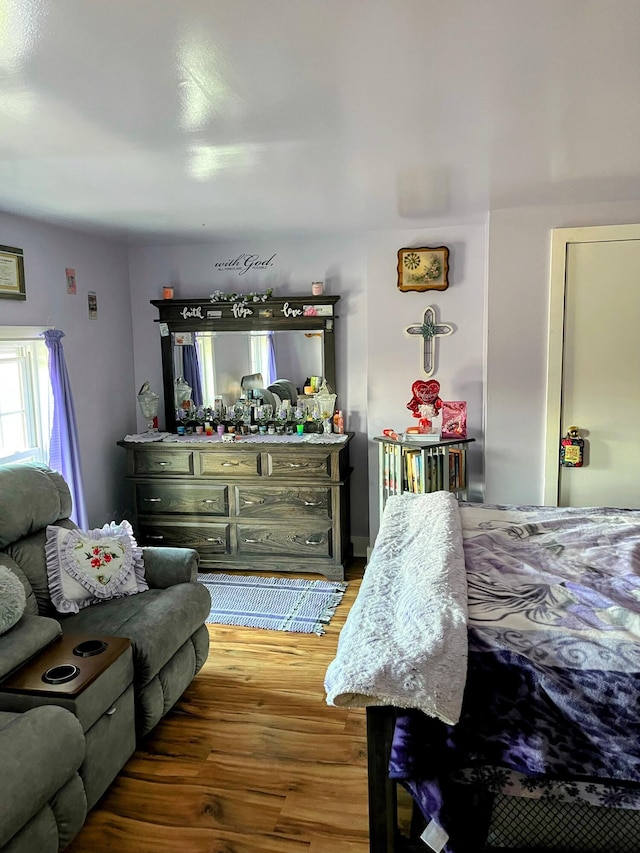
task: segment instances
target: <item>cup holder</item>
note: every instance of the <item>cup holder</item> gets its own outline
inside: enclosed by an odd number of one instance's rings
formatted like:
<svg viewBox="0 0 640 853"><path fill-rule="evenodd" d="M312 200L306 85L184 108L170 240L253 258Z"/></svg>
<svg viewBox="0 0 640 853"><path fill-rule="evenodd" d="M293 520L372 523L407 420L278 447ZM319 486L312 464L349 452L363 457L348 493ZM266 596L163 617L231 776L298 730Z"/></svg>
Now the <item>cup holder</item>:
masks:
<svg viewBox="0 0 640 853"><path fill-rule="evenodd" d="M56 685L66 683L74 679L80 673L80 669L76 666L71 664L64 664L49 668L42 676L42 681L48 684Z"/></svg>
<svg viewBox="0 0 640 853"><path fill-rule="evenodd" d="M106 650L108 646L106 642L99 640L88 640L80 643L73 648L73 654L80 657L91 657L100 654Z"/></svg>

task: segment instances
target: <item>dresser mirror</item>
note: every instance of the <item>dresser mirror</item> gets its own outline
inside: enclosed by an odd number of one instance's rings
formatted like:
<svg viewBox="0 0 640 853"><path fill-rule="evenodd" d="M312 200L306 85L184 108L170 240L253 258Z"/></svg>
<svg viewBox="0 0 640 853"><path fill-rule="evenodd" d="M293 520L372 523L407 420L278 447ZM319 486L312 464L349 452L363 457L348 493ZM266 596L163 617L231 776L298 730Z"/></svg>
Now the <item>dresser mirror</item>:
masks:
<svg viewBox="0 0 640 853"><path fill-rule="evenodd" d="M263 377L263 386L268 389L276 380L288 380L302 394L307 377L324 375L324 333L295 330L279 330L275 331L202 331L196 332L188 339L197 349L197 365L202 393L202 403L204 407L215 408L216 400L221 397L224 406L232 406L246 389L242 384L242 378L258 374ZM174 347L173 356L174 382L189 374L182 333L172 333Z"/></svg>
<svg viewBox="0 0 640 853"><path fill-rule="evenodd" d="M158 309L163 371L164 406L166 430L173 431L176 427L175 387L177 381L189 373L187 358L192 370L194 349L197 354L195 361L202 388L202 406L214 408L219 400L226 406L232 405L244 391L242 379L261 373L266 387L278 380L284 380L290 389L303 393L305 380L311 377L325 378L331 389L336 390L335 343L335 306L338 296L306 297L291 296L286 298L271 298L264 302L212 302L204 300L151 300Z"/></svg>

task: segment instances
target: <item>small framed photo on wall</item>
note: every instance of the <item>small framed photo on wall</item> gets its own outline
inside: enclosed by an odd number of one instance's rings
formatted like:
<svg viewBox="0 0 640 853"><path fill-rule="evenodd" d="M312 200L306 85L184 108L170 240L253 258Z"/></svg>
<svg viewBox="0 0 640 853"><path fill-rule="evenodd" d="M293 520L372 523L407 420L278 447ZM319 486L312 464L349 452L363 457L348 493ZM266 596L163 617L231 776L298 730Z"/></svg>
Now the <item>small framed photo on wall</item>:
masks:
<svg viewBox="0 0 640 853"><path fill-rule="evenodd" d="M67 290L67 294L77 294L77 285L75 269L71 268L66 268L65 271Z"/></svg>
<svg viewBox="0 0 640 853"><path fill-rule="evenodd" d="M5 246L0 246L0 298L22 300L26 300L23 250L16 248Z"/></svg>
<svg viewBox="0 0 640 853"><path fill-rule="evenodd" d="M97 319L97 294L93 291L88 291L88 314L90 319Z"/></svg>
<svg viewBox="0 0 640 853"><path fill-rule="evenodd" d="M397 267L398 275L398 289L403 292L412 291L444 290L448 288L449 251L447 247L441 246L432 248L403 248L398 251L398 263Z"/></svg>

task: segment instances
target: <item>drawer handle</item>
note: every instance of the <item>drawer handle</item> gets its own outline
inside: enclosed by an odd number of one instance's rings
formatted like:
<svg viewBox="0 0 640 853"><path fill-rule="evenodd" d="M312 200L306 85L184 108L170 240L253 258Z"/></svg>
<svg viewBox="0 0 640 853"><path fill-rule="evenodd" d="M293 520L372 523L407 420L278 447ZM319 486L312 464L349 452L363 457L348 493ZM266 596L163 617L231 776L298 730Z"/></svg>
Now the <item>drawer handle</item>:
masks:
<svg viewBox="0 0 640 853"><path fill-rule="evenodd" d="M163 540L165 536L158 534L150 534L145 538L150 539L159 540Z"/></svg>
<svg viewBox="0 0 640 853"><path fill-rule="evenodd" d="M245 544L258 544L262 543L263 540L261 538L253 539L246 538L243 540Z"/></svg>
<svg viewBox="0 0 640 853"><path fill-rule="evenodd" d="M263 503L260 501L250 500L244 499L243 503L247 506L252 505Z"/></svg>
<svg viewBox="0 0 640 853"><path fill-rule="evenodd" d="M144 502L162 502L162 498L151 498L145 497L144 500Z"/></svg>
<svg viewBox="0 0 640 853"><path fill-rule="evenodd" d="M307 506L320 506L322 505L322 501L310 501L304 500L304 505Z"/></svg>
<svg viewBox="0 0 640 853"><path fill-rule="evenodd" d="M117 707L115 704L109 708L105 713L107 716L111 716L116 713L117 709Z"/></svg>
<svg viewBox="0 0 640 853"><path fill-rule="evenodd" d="M291 468L298 468L302 467L302 463L298 463L288 462L287 465Z"/></svg>
<svg viewBox="0 0 640 853"><path fill-rule="evenodd" d="M217 502L217 500L213 499L203 499L202 503L207 504L216 504Z"/></svg>
<svg viewBox="0 0 640 853"><path fill-rule="evenodd" d="M237 462L226 461L221 463L221 467L238 467L239 463Z"/></svg>
<svg viewBox="0 0 640 853"><path fill-rule="evenodd" d="M219 545L223 545L224 541L219 537L207 537L205 541L215 544Z"/></svg>
<svg viewBox="0 0 640 853"><path fill-rule="evenodd" d="M305 545L318 546L322 544L322 540L305 539ZM287 537L287 541L295 544L297 540L295 535L291 535Z"/></svg>
<svg viewBox="0 0 640 853"><path fill-rule="evenodd" d="M157 465L158 464L161 467L163 467L169 464L169 462L165 461L158 461Z"/></svg>

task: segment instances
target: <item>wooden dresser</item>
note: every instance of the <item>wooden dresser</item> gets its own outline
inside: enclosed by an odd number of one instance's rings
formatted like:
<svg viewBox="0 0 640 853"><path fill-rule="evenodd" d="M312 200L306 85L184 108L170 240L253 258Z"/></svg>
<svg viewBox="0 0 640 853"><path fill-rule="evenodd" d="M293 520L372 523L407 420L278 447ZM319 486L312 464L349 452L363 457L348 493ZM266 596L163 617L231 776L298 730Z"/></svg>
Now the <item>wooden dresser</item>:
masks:
<svg viewBox="0 0 640 853"><path fill-rule="evenodd" d="M270 442L268 437L227 443L215 438L200 442L118 442L126 450L136 516L134 525L139 544L192 547L200 553L200 570L223 569L320 573L332 580L344 580L344 568L351 555L349 508L349 446L351 434L327 442L308 440L311 436Z"/></svg>

